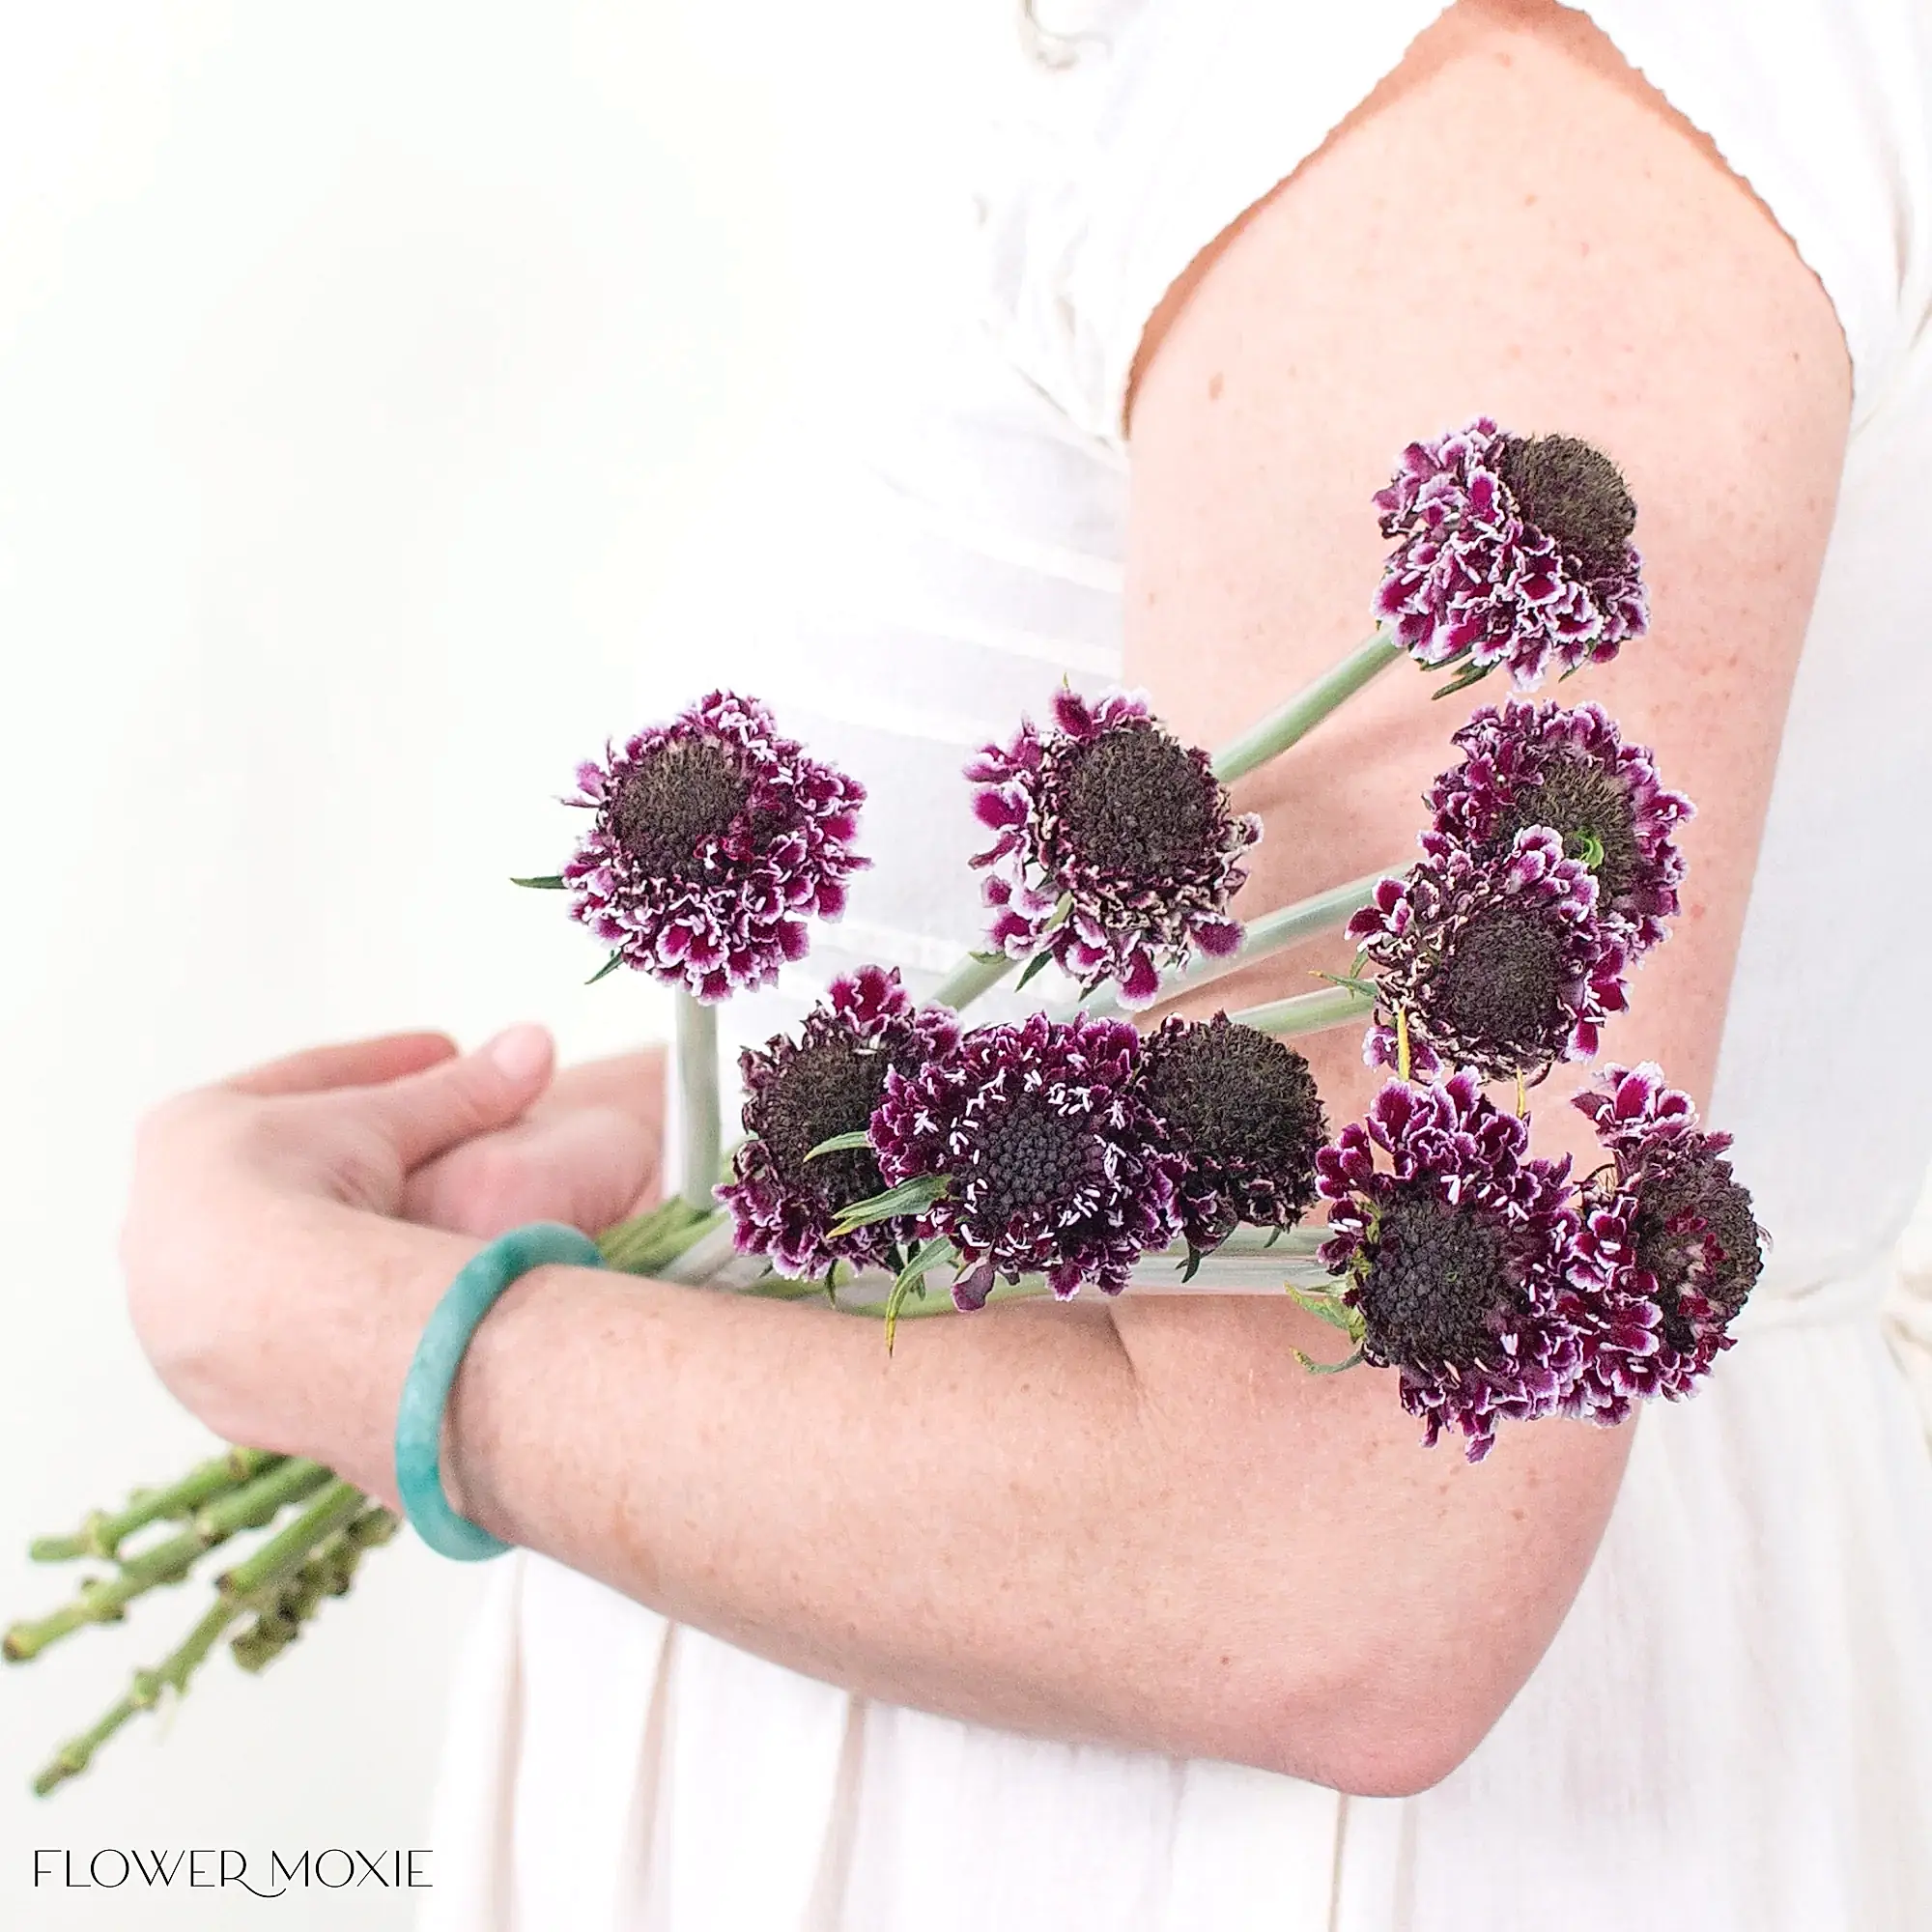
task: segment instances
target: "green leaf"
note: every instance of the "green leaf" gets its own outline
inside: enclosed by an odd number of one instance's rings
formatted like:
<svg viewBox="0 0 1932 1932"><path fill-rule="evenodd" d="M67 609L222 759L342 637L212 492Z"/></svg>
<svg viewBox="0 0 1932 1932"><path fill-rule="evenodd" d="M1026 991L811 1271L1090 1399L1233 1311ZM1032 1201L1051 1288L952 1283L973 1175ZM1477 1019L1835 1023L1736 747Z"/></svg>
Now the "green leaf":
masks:
<svg viewBox="0 0 1932 1932"><path fill-rule="evenodd" d="M944 1176L918 1176L883 1193L849 1205L841 1210L830 1233L836 1236L851 1232L856 1228L903 1214L915 1214L923 1211L950 1192L950 1179Z"/></svg>
<svg viewBox="0 0 1932 1932"><path fill-rule="evenodd" d="M620 950L612 952L602 967L584 983L588 985L594 985L616 970L622 962L623 955Z"/></svg>
<svg viewBox="0 0 1932 1932"><path fill-rule="evenodd" d="M1437 700L1453 696L1480 681L1488 675L1492 667L1488 666L1470 665L1449 682L1432 694L1433 699Z"/></svg>
<svg viewBox="0 0 1932 1932"><path fill-rule="evenodd" d="M895 1282L895 1290L917 1290L922 1293L924 1273L952 1255L951 1240L944 1236L934 1236L923 1242L901 1269Z"/></svg>
<svg viewBox="0 0 1932 1932"><path fill-rule="evenodd" d="M566 889L566 881L561 874L546 875L513 876L510 882L514 885L528 889L557 891Z"/></svg>
<svg viewBox="0 0 1932 1932"><path fill-rule="evenodd" d="M1184 1284L1192 1281L1209 1251L1199 1248L1190 1238L1186 1244L1186 1258L1179 1280Z"/></svg>
<svg viewBox="0 0 1932 1932"><path fill-rule="evenodd" d="M968 955L981 966L989 966L1006 963L1007 955L1001 952L992 952L973 951Z"/></svg>
<svg viewBox="0 0 1932 1932"><path fill-rule="evenodd" d="M1023 990L1032 980L1051 962L1051 955L1049 952L1043 951L1035 955L1028 963L1015 983L1014 991Z"/></svg>
<svg viewBox="0 0 1932 1932"><path fill-rule="evenodd" d="M1340 975L1318 971L1314 976L1362 997L1373 997L1376 991L1376 982L1353 974Z"/></svg>
<svg viewBox="0 0 1932 1932"><path fill-rule="evenodd" d="M922 1245L895 1279L887 1300L885 1314L885 1339L889 1356L893 1350L897 1321L906 1297L915 1291L923 1298L925 1291L924 1276L928 1268L938 1264L952 1252L951 1241L943 1237L934 1237Z"/></svg>
<svg viewBox="0 0 1932 1932"><path fill-rule="evenodd" d="M1297 1348L1293 1351L1305 1370L1312 1374L1328 1375L1340 1374L1358 1365L1365 1359L1364 1350L1358 1346L1350 1356L1341 1361L1333 1363L1319 1363Z"/></svg>
<svg viewBox="0 0 1932 1932"><path fill-rule="evenodd" d="M1349 1335L1351 1342L1360 1343L1365 1330L1365 1321L1359 1310L1348 1305L1339 1294L1325 1291L1304 1291L1290 1283L1284 1291L1297 1306L1318 1319Z"/></svg>
<svg viewBox="0 0 1932 1932"><path fill-rule="evenodd" d="M809 1160L839 1151L870 1150L869 1131L861 1129L836 1135L812 1147L805 1157Z"/></svg>

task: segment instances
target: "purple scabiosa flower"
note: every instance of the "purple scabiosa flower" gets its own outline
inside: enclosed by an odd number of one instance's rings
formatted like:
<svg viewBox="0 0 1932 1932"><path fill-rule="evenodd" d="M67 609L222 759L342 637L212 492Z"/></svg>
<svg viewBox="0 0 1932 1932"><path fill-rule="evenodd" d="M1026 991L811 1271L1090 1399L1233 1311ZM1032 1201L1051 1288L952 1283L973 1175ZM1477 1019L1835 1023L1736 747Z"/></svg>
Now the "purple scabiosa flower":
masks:
<svg viewBox="0 0 1932 1932"><path fill-rule="evenodd" d="M1406 447L1394 480L1375 497L1383 535L1396 541L1376 598L1376 612L1420 665L1466 664L1459 685L1505 665L1520 690L1538 685L1553 662L1567 671L1613 657L1625 639L1642 635L1649 620L1638 554L1630 542L1636 509L1612 461L1584 440L1561 436L1525 439L1505 434L1487 416L1463 428Z"/></svg>
<svg viewBox="0 0 1932 1932"><path fill-rule="evenodd" d="M1022 1023L987 1026L969 1032L953 1054L911 1073L890 1073L870 1128L881 1173L889 1186L925 1177L945 1179L946 1191L922 1216L922 1233L950 1240L963 1266L952 1293L961 1308L981 1307L997 1277L1045 1273L1057 1296L1069 1297L1085 1283L1118 1293L1141 1253L1166 1245L1178 1232L1174 1195L1182 1161L1167 1146L1165 1130L1138 1091L1139 1039L1126 1021L1078 1018L1060 1024L1036 1013Z"/></svg>
<svg viewBox="0 0 1932 1932"><path fill-rule="evenodd" d="M1580 860L1597 878L1597 916L1620 930L1633 958L1666 937L1665 922L1677 914L1685 863L1672 836L1675 826L1695 814L1690 799L1662 787L1650 750L1623 742L1612 720L1591 703L1573 709L1511 701L1500 707L1483 707L1454 737L1464 758L1435 780L1427 800L1434 813L1433 838L1464 843L1481 857L1495 859L1510 851L1519 833L1538 825L1555 830L1567 857Z"/></svg>
<svg viewBox="0 0 1932 1932"><path fill-rule="evenodd" d="M1487 1100L1473 1072L1465 1070L1439 1084L1388 1083L1375 1098L1364 1121L1348 1126L1317 1155L1319 1191L1331 1205L1322 1261L1348 1284L1340 1298L1357 1317L1363 1358L1400 1371L1402 1406L1424 1421L1429 1446L1448 1428L1463 1434L1470 1462L1488 1454L1498 1422L1557 1413L1577 1372L1578 1335L1560 1308L1562 1266L1576 1225L1567 1161L1527 1158L1528 1124Z"/></svg>
<svg viewBox="0 0 1932 1932"><path fill-rule="evenodd" d="M1240 858L1262 834L1258 816L1234 813L1205 752L1183 746L1157 724L1140 696L1117 693L1093 705L1065 689L1054 697L1055 730L1043 732L1025 721L1010 746L988 745L965 769L978 787L975 814L997 837L971 864L987 869L984 897L997 913L990 932L992 949L1018 959L1044 952L1088 992L1111 977L1130 1009L1153 1002L1161 967L1183 966L1194 949L1223 957L1239 946L1240 929L1227 906L1246 876Z"/></svg>
<svg viewBox="0 0 1932 1932"><path fill-rule="evenodd" d="M1182 1236L1195 1253L1217 1247L1237 1225L1283 1228L1295 1224L1315 1198L1314 1152L1327 1138L1327 1124L1307 1061L1286 1043L1220 1014L1206 1023L1172 1016L1142 1042L1140 1092L1167 1130L1170 1144L1182 1158L1177 1201Z"/></svg>
<svg viewBox="0 0 1932 1932"><path fill-rule="evenodd" d="M1665 1085L1660 1067L1648 1062L1634 1068L1606 1065L1594 1087L1572 1101L1591 1120L1611 1161L1582 1186L1583 1217L1569 1273L1586 1323L1583 1366L1572 1406L1605 1424L1622 1420L1635 1400L1656 1395L1686 1397L1734 1340L1729 1327L1744 1306L1762 1270L1762 1236L1753 1217L1751 1199L1724 1156L1731 1136L1703 1131L1689 1096Z"/></svg>
<svg viewBox="0 0 1932 1932"><path fill-rule="evenodd" d="M955 1050L960 1033L954 1014L943 1008L916 1009L896 972L869 966L835 981L805 1021L797 1039L781 1035L739 1056L747 1097L742 1118L747 1138L733 1156L732 1179L717 1191L733 1217L736 1248L742 1253L768 1255L781 1272L802 1279L826 1273L835 1262L897 1269L913 1228L909 1217L896 1217L833 1235L840 1210L882 1190L876 1156L865 1149L838 1150L810 1159L811 1150L836 1136L867 1130L890 1071L911 1074Z"/></svg>
<svg viewBox="0 0 1932 1932"><path fill-rule="evenodd" d="M1376 966L1377 1022L1366 1037L1365 1057L1371 1065L1399 1065L1398 1012L1406 1022L1412 1072L1426 1079L1451 1066L1475 1068L1487 1078L1544 1075L1554 1062L1594 1055L1605 1018L1626 1008L1624 940L1597 916L1597 884L1584 863L1567 858L1555 831L1534 826L1518 834L1507 851L1492 860L1442 840L1405 876L1379 881L1373 902L1352 918L1347 930Z"/></svg>
<svg viewBox="0 0 1932 1932"><path fill-rule="evenodd" d="M560 877L574 896L571 914L613 949L612 958L708 1003L770 982L782 963L805 955L807 917L835 918L843 910L849 874L870 864L850 848L864 787L777 732L769 711L757 700L715 691L665 725L648 728L578 770L579 803L594 811L593 821Z"/></svg>

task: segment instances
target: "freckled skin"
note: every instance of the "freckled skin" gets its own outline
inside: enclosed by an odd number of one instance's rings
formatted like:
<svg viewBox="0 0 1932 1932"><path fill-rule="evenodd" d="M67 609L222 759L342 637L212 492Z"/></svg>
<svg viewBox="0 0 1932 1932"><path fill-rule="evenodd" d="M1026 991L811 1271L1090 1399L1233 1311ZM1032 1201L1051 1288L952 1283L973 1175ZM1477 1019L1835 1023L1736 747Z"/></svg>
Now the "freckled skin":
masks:
<svg viewBox="0 0 1932 1932"><path fill-rule="evenodd" d="M1605 1058L1659 1058L1675 1082L1706 1100L1790 684L1830 523L1850 401L1848 364L1831 305L1768 215L1578 14L1524 5L1461 6L1421 39L1404 69L1292 182L1198 264L1155 316L1133 397L1126 671L1180 734L1213 745L1336 660L1365 634L1381 546L1367 501L1404 442L1487 412L1517 434L1581 436L1609 453L1630 484L1654 616L1653 635L1542 696L1601 703L1700 810L1679 838L1690 867L1682 916L1631 979L1633 1010L1605 1028ZM1398 665L1284 759L1236 787L1268 826L1237 910L1250 916L1411 853L1422 793L1470 709L1509 695L1499 678L1435 705L1422 681ZM1495 1656L1550 1628L1594 1548L1629 1432L1502 1431L1477 1501L1461 1469L1423 1490L1433 1511L1408 1580L1453 1621L1479 1611L1437 1602L1443 1563L1471 1578L1536 1577ZM1305 989L1313 972L1347 969L1347 941L1317 941L1220 982L1210 1004L1236 1007ZM1414 219L1407 183L1467 139L1501 168L1486 192ZM1533 1094L1535 1152L1600 1159L1589 1125L1563 1103L1589 1069L1560 1068ZM1352 1033L1303 1041L1333 1121L1359 1114L1380 1075L1363 1069ZM1216 1315L1264 1349L1269 1319L1257 1310ZM1389 299L1391 264L1406 288L1456 291L1447 302ZM1192 406L1209 370L1232 378L1216 409ZM1399 1499L1375 1492L1379 1521L1418 1523ZM1124 1333L1154 1317L1129 1303L1116 1312Z"/></svg>

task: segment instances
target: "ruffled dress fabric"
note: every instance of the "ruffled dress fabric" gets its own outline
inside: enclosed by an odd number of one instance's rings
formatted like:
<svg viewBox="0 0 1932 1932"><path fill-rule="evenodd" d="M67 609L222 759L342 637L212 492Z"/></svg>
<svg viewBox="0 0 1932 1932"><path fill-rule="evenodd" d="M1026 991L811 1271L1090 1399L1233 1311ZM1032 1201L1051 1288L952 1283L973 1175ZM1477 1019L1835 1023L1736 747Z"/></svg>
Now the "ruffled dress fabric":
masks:
<svg viewBox="0 0 1932 1932"><path fill-rule="evenodd" d="M1365 1800L1239 1767L1039 1742L859 1699L666 1620L539 1557L502 1563L460 1678L439 1807L432 1932L1902 1932L1932 1922L1932 1283L1904 1279L1892 1256L1932 1152L1932 1092L1915 1049L1932 926L1922 877L1932 686L1920 464L1932 432L1932 25L1911 0L1605 0L1587 11L1757 191L1832 296L1854 357L1857 402L1839 505L1779 764L1712 1103L1776 1242L1735 1348L1698 1399L1647 1413L1601 1552L1550 1652L1488 1740L1441 1785L1409 1800ZM726 1017L749 1039L794 1019L828 974L866 960L900 961L919 991L979 935L980 909L963 861L978 840L958 765L1062 681L1094 695L1118 668L1124 478L1120 406L1145 317L1192 256L1315 149L1440 10L1420 0L1350 9L1260 0L1149 0L1092 9L1069 66L1037 73L982 192L990 328L924 318L916 392L857 397L839 432L854 460L836 473L825 446L729 535L763 549L783 602L693 605L709 669L767 696L789 730L869 782L875 874L803 970Z"/></svg>

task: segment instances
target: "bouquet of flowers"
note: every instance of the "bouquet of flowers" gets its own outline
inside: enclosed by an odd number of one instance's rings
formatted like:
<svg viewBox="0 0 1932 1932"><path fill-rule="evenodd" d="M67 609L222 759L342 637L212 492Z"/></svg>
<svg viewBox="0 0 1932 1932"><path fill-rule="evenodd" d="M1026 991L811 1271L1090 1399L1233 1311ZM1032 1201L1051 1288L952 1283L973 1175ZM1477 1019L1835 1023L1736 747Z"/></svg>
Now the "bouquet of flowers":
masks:
<svg viewBox="0 0 1932 1932"><path fill-rule="evenodd" d="M1605 1067L1578 1099L1605 1156L1586 1178L1531 1151L1527 1093L1559 1063L1591 1059L1638 962L1667 935L1685 867L1673 834L1693 809L1600 708L1511 699L1474 712L1427 795L1417 859L1241 923L1229 911L1262 823L1232 809L1229 790L1403 657L1447 675L1438 698L1503 668L1519 692L1610 658L1648 624L1632 500L1612 462L1576 438L1509 436L1487 418L1408 449L1376 503L1390 549L1370 640L1216 754L1179 743L1137 694L1056 695L1049 724L1028 722L969 763L990 931L921 1005L886 964L835 980L798 1028L741 1054L741 1137L723 1147L716 1008L806 956L810 921L838 918L856 871L863 786L783 735L759 701L720 691L580 767L575 799L587 823L563 870L516 883L557 892L610 952L597 977L630 967L673 989L682 1142L681 1191L598 1238L611 1267L767 1297L816 1297L881 1323L888 1350L902 1319L982 1310L990 1301L1167 1285L1282 1293L1342 1332L1341 1357L1309 1370L1387 1367L1427 1445L1453 1432L1479 1462L1502 1422L1563 1415L1614 1425L1645 1397L1684 1398L1712 1368L1761 1269L1761 1236L1726 1148L1655 1065ZM131 1716L180 1692L222 1638L246 1670L278 1657L397 1526L394 1515L318 1464L241 1447L32 1549L36 1559L105 1564L60 1608L6 1632L5 1657L17 1662L174 1582L246 1530L268 1535L214 1580L211 1605L182 1644L45 1767L37 1791L71 1778ZM1199 1021L1172 1015L1143 1034L1127 1017L1312 935L1343 927L1358 946L1352 968L1319 990ZM1367 1062L1390 1072L1363 1117L1332 1132L1296 1036L1359 1025ZM1078 989L1076 1002L996 1024L970 1024L972 1004L1010 974L1023 988L1050 962Z"/></svg>

